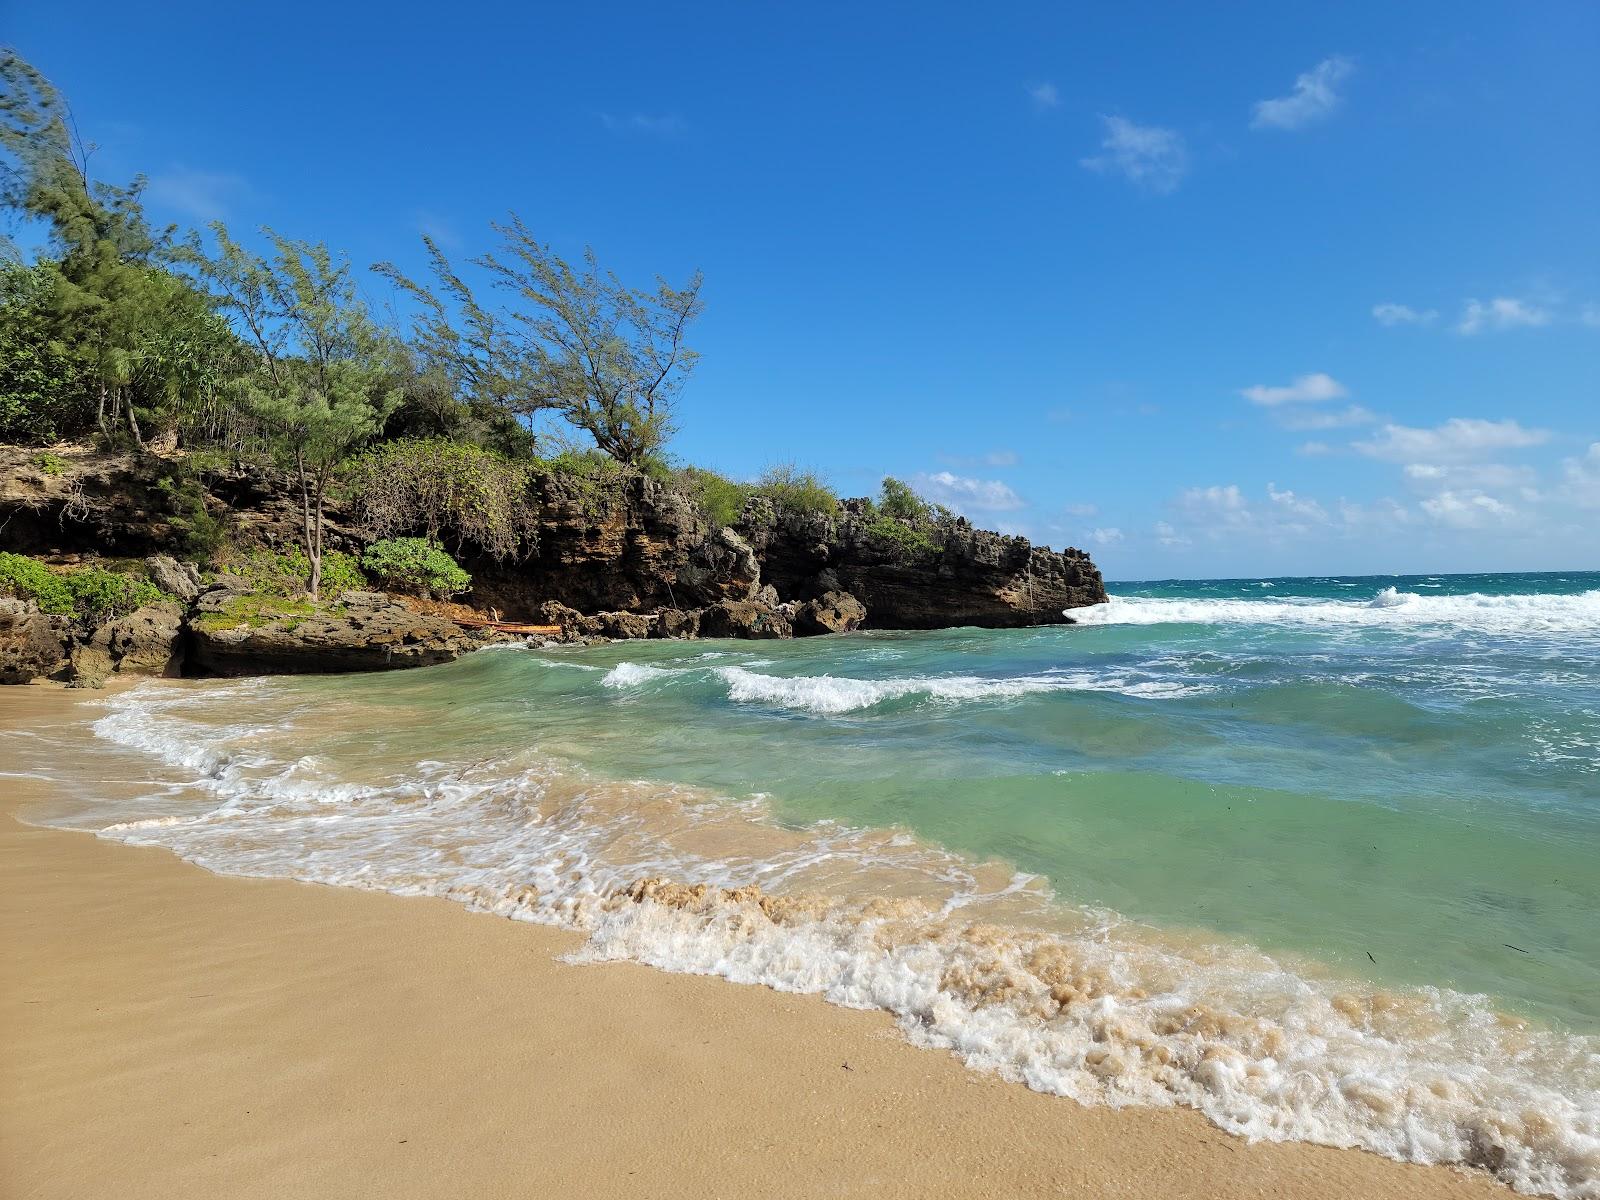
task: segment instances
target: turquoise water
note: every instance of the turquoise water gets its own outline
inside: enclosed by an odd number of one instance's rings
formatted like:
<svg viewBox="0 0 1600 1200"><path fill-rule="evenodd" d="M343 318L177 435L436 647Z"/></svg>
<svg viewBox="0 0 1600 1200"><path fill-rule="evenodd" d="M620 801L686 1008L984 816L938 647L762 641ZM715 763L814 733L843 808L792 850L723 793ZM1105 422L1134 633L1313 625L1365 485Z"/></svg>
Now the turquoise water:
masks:
<svg viewBox="0 0 1600 1200"><path fill-rule="evenodd" d="M626 958L890 1010L911 1039L1083 1103L1189 1104L1235 1133L1363 1147L1406 1160L1484 1165L1521 1190L1574 1199L1600 1193L1600 573L1120 583L1071 627L858 634L790 642L628 642L592 647L491 649L443 667L382 675L145 685L105 702L98 744L153 773L139 798L112 802L89 786L55 821L168 848L216 870L449 897L477 908L584 930L587 958Z"/></svg>
<svg viewBox="0 0 1600 1200"><path fill-rule="evenodd" d="M903 827L950 848L1042 875L1061 897L1152 921L1238 934L1267 949L1301 951L1377 981L1441 985L1494 996L1509 1008L1589 1030L1600 1027L1600 574L1174 582L1113 585L1118 602L1087 617L1098 624L1019 631L964 630L760 644L629 643L585 650L479 657L435 678L405 680L401 692L447 686L476 717L524 730L548 749L606 774L689 782L732 796L767 793L780 819Z"/></svg>

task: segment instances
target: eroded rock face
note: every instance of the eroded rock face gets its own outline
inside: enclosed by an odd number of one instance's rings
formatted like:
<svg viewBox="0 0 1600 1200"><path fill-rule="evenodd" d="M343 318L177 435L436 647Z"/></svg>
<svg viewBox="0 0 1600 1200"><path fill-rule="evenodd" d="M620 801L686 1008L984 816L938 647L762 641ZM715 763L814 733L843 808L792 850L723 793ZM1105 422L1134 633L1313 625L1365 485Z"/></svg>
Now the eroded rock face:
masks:
<svg viewBox="0 0 1600 1200"><path fill-rule="evenodd" d="M71 675L76 684L97 685L114 674L175 677L181 674L183 666L184 607L177 603L166 602L146 606L122 617L106 622L93 631L87 639L73 646L71 654Z"/></svg>
<svg viewBox="0 0 1600 1200"><path fill-rule="evenodd" d="M40 612L34 602L0 596L0 684L25 684L36 678L53 676L67 666L65 621Z"/></svg>
<svg viewBox="0 0 1600 1200"><path fill-rule="evenodd" d="M277 673L308 673L379 670L430 665L450 661L484 642L442 618L419 614L380 593L348 592L333 602L261 608L258 599L219 589L202 595L191 628L192 666L201 672L229 676Z"/></svg>
<svg viewBox="0 0 1600 1200"><path fill-rule="evenodd" d="M795 632L804 635L817 635L848 632L860 628L867 618L867 610L861 602L847 592L828 590L817 598L803 602L797 607L794 623Z"/></svg>

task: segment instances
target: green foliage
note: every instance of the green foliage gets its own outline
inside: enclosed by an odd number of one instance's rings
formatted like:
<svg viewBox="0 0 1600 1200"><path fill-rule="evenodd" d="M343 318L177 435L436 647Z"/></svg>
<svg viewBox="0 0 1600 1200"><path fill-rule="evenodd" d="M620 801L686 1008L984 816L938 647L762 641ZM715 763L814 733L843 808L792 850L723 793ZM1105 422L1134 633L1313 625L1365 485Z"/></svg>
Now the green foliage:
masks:
<svg viewBox="0 0 1600 1200"><path fill-rule="evenodd" d="M196 475L187 470L160 478L156 485L165 498L177 544L175 548L182 556L204 563L210 561L226 542L228 528L225 520L212 513L206 503L205 491Z"/></svg>
<svg viewBox="0 0 1600 1200"><path fill-rule="evenodd" d="M569 449L541 461L539 465L563 484L565 494L576 501L580 509L592 519L598 519L620 501L631 470L613 458L597 450L573 450Z"/></svg>
<svg viewBox="0 0 1600 1200"><path fill-rule="evenodd" d="M915 522L929 516L932 507L916 493L909 485L893 477L885 477L882 482L880 495L877 506L879 511L885 515L896 519Z"/></svg>
<svg viewBox="0 0 1600 1200"><path fill-rule="evenodd" d="M779 513L797 515L832 515L838 509L838 497L816 473L790 463L775 465L764 471L754 488L755 494L768 498Z"/></svg>
<svg viewBox="0 0 1600 1200"><path fill-rule="evenodd" d="M381 539L416 533L433 542L446 535L458 542L469 541L499 560L523 556L536 547L537 515L530 494L532 465L514 462L476 446L435 439L386 442L353 461L346 475L358 517L367 535Z"/></svg>
<svg viewBox="0 0 1600 1200"><path fill-rule="evenodd" d="M471 578L444 550L437 542L428 539L409 537L384 539L368 547L362 556L361 565L390 590L445 599L471 589Z"/></svg>
<svg viewBox="0 0 1600 1200"><path fill-rule="evenodd" d="M927 558L937 556L942 549L941 545L926 528L913 525L905 521L880 513L865 528L867 537L885 547L891 548L902 556L914 558Z"/></svg>
<svg viewBox="0 0 1600 1200"><path fill-rule="evenodd" d="M220 221L212 223L216 252L208 253L198 235L190 236L180 258L208 284L252 348L236 392L274 458L296 478L302 502L304 548L310 565L309 590L314 598L321 592L326 492L335 471L346 458L379 433L399 399L393 384L394 346L374 325L351 280L348 263L336 259L325 245L292 240L266 230L273 247L270 258L253 254L232 238Z"/></svg>
<svg viewBox="0 0 1600 1200"><path fill-rule="evenodd" d="M59 477L64 474L68 466L67 460L58 455L47 452L42 452L33 457L32 464L46 476L54 478Z"/></svg>
<svg viewBox="0 0 1600 1200"><path fill-rule="evenodd" d="M0 441L24 444L50 443L75 434L93 423L94 407L80 368L68 351L54 336L58 322L50 271L46 265L24 266L15 262L0 264Z"/></svg>
<svg viewBox="0 0 1600 1200"><path fill-rule="evenodd" d="M156 585L139 575L89 567L66 574L63 578L72 597L74 613L93 625L168 598Z"/></svg>
<svg viewBox="0 0 1600 1200"><path fill-rule="evenodd" d="M492 228L502 237L500 251L473 260L522 305L504 313L485 309L434 241L424 238L437 290L415 282L387 262L375 268L422 305L412 333L418 351L457 391L468 390L523 418L553 408L621 464L643 468L673 433L676 398L698 356L683 343L688 327L702 310L698 272L680 289L658 279L655 289L633 289L599 266L592 249L576 267L539 242L516 215Z"/></svg>
<svg viewBox="0 0 1600 1200"><path fill-rule="evenodd" d="M733 525L739 520L746 502L755 490L751 485L732 480L713 471L690 467L679 473L679 482L683 490L697 505L709 524L714 528Z"/></svg>
<svg viewBox="0 0 1600 1200"><path fill-rule="evenodd" d="M54 571L35 559L10 553L0 553L0 593L34 601L41 611L55 615L74 616L90 624L97 624L167 598L154 584L140 574L110 570L95 566L66 571Z"/></svg>
<svg viewBox="0 0 1600 1200"><path fill-rule="evenodd" d="M36 560L12 553L0 552L0 593L22 599L33 600L42 612L58 615L70 615L73 611L73 597L62 575L53 572Z"/></svg>
<svg viewBox="0 0 1600 1200"><path fill-rule="evenodd" d="M310 593L311 563L302 547L278 549L256 548L229 551L221 557L218 564L221 569L244 580L252 593L281 598L298 598ZM322 595L333 599L348 590L363 590L368 586L357 559L351 555L331 550L324 553L322 565Z"/></svg>

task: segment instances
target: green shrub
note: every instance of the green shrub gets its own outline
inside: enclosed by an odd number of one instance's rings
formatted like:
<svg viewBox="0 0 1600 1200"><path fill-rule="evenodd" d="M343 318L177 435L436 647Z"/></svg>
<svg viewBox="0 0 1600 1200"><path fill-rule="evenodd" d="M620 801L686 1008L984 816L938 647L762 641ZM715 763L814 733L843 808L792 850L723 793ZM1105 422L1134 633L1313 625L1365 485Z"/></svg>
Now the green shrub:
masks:
<svg viewBox="0 0 1600 1200"><path fill-rule="evenodd" d="M252 593L287 598L300 597L309 591L311 571L309 559L303 549L297 546L278 550L255 548L227 553L218 560L220 569L244 579ZM365 589L367 582L355 557L339 551L324 551L322 563L321 598L332 601L345 591Z"/></svg>
<svg viewBox="0 0 1600 1200"><path fill-rule="evenodd" d="M380 539L415 534L436 542L444 534L471 542L499 560L523 556L537 547L537 515L529 489L533 464L513 462L479 446L436 439L408 439L384 444L364 455L349 467L346 473L362 528L369 536Z"/></svg>
<svg viewBox="0 0 1600 1200"><path fill-rule="evenodd" d="M168 598L157 586L143 576L89 567L64 575L63 579L72 598L72 606L75 614L93 624L98 624Z"/></svg>
<svg viewBox="0 0 1600 1200"><path fill-rule="evenodd" d="M790 463L775 465L764 471L754 488L755 493L769 498L779 513L802 515L830 515L837 511L838 497L817 474Z"/></svg>
<svg viewBox="0 0 1600 1200"><path fill-rule="evenodd" d="M882 482L880 496L877 507L884 515L906 521L916 522L929 516L932 510L930 505L907 484L893 477L885 477Z"/></svg>
<svg viewBox="0 0 1600 1200"><path fill-rule="evenodd" d="M438 543L423 538L394 538L381 540L368 547L362 557L362 566L390 590L405 592L445 599L470 589L471 577L445 551Z"/></svg>
<svg viewBox="0 0 1600 1200"><path fill-rule="evenodd" d="M32 459L32 464L45 475L54 478L64 474L68 466L67 461L60 456L49 452L41 452Z"/></svg>
<svg viewBox="0 0 1600 1200"><path fill-rule="evenodd" d="M865 532L869 538L906 556L927 558L937 556L942 550L941 543L926 529L885 514L879 514L867 525Z"/></svg>
<svg viewBox="0 0 1600 1200"><path fill-rule="evenodd" d="M735 524L740 518L746 501L754 491L751 485L732 480L713 471L690 467L680 472L676 482L682 491L695 503L711 526L717 528Z"/></svg>
<svg viewBox="0 0 1600 1200"><path fill-rule="evenodd" d="M73 597L62 575L53 572L36 560L20 555L0 551L0 593L27 600L33 600L43 612L59 615L70 615L73 611Z"/></svg>
<svg viewBox="0 0 1600 1200"><path fill-rule="evenodd" d="M0 553L0 593L34 601L41 611L55 615L70 615L95 625L169 597L142 575L93 566L67 571L54 571L36 560L12 553Z"/></svg>
<svg viewBox="0 0 1600 1200"><path fill-rule="evenodd" d="M191 475L162 477L156 485L166 500L171 524L180 554L204 563L211 561L227 540L227 523L212 513L206 505L204 490L198 478Z"/></svg>

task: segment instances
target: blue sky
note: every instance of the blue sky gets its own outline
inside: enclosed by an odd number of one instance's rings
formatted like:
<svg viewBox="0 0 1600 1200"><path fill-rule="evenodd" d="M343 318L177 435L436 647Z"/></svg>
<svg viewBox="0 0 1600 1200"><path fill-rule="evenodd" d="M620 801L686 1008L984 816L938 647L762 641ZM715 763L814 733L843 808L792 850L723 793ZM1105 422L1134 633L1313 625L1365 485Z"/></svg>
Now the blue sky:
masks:
<svg viewBox="0 0 1600 1200"><path fill-rule="evenodd" d="M1600 567L1600 7L1590 3L989 5L832 5L303 5L26 5L4 0L6 37L69 94L104 177L148 173L155 214L187 224L214 218L326 240L358 262L418 263L422 229L462 256L488 247L487 222L512 208L564 252L590 245L628 278L705 272L708 308L692 342L704 357L684 396L678 455L744 477L784 459L821 469L844 494L863 494L892 472L986 524L1092 550L1109 577Z"/></svg>

